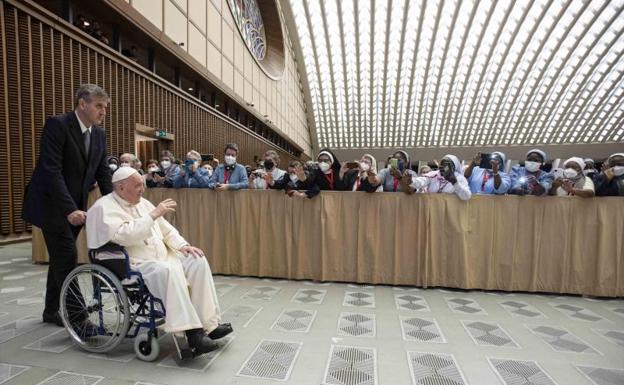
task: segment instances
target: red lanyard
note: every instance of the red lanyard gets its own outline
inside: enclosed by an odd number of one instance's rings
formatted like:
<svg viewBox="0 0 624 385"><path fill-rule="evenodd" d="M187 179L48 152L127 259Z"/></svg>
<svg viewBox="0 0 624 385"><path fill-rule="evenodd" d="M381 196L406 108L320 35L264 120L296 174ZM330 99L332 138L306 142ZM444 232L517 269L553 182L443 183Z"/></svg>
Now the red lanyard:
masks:
<svg viewBox="0 0 624 385"><path fill-rule="evenodd" d="M227 184L229 179L230 173L230 171L229 170L225 170L224 173L224 183Z"/></svg>
<svg viewBox="0 0 624 385"><path fill-rule="evenodd" d="M396 192L399 184L399 180L395 177L392 178L394 178L393 183L393 191Z"/></svg>
<svg viewBox="0 0 624 385"><path fill-rule="evenodd" d="M330 190L334 190L334 176L333 171L328 174L324 174L326 179L327 179L330 185Z"/></svg>
<svg viewBox="0 0 624 385"><path fill-rule="evenodd" d="M483 181L481 186L481 190L483 191L486 184L489 178L489 175L487 170L484 170L483 179Z"/></svg>
<svg viewBox="0 0 624 385"><path fill-rule="evenodd" d="M356 180L356 187L355 191L358 191L360 186L360 177L358 176Z"/></svg>

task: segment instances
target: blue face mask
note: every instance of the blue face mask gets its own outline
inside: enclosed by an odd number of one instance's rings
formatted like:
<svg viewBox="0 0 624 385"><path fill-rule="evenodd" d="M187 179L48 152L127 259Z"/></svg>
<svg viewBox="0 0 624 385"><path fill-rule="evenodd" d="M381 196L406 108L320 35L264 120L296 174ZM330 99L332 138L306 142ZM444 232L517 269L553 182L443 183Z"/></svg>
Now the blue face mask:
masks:
<svg viewBox="0 0 624 385"><path fill-rule="evenodd" d="M405 163L402 159L398 159L397 167L400 172L403 172L405 169Z"/></svg>

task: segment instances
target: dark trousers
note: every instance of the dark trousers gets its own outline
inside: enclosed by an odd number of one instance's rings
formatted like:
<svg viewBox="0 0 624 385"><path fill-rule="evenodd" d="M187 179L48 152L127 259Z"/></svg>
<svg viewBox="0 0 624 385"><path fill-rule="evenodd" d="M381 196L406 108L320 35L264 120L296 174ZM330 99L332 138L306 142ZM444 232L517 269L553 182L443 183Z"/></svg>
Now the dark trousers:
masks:
<svg viewBox="0 0 624 385"><path fill-rule="evenodd" d="M76 239L82 227L83 226L74 226L65 221L65 225L58 228L42 230L49 255L49 267L48 272L44 313L51 315L55 313L59 310L60 291L64 281L67 276L77 265L77 260ZM73 297L67 299L73 304L77 305L82 299Z"/></svg>

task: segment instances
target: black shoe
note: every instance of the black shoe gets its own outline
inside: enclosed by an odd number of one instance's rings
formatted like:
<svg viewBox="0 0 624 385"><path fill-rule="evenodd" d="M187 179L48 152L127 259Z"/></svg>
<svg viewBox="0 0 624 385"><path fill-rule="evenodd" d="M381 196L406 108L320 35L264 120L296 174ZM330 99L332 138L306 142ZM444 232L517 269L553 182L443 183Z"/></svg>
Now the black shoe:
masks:
<svg viewBox="0 0 624 385"><path fill-rule="evenodd" d="M214 330L207 334L212 340L215 340L220 339L224 337L233 332L233 329L230 323L222 323L217 326Z"/></svg>
<svg viewBox="0 0 624 385"><path fill-rule="evenodd" d="M60 327L64 327L64 325L61 318L59 313L57 312L50 314L45 312L41 315L44 323L49 323L54 324Z"/></svg>
<svg viewBox="0 0 624 385"><path fill-rule="evenodd" d="M204 334L203 329L192 329L185 332L188 342L195 356L209 352L218 349L218 344L210 338Z"/></svg>

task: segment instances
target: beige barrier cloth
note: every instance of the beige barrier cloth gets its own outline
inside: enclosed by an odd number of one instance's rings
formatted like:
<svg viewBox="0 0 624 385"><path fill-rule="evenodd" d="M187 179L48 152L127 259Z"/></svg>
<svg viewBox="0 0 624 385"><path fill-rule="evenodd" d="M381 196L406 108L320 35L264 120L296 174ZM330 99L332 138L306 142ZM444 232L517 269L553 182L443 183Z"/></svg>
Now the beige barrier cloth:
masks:
<svg viewBox="0 0 624 385"><path fill-rule="evenodd" d="M255 276L400 285L432 286L582 294L604 296L624 296L624 198L577 198L498 196L475 196L466 203L453 195L433 194L406 195L393 193L323 192L313 199L291 199L278 191L257 191L215 192L203 189L149 189L144 196L155 204L168 197L178 201L177 212L168 218L187 240L205 251L214 273ZM46 262L47 256L40 231L33 231L33 261ZM79 260L86 261L84 234L81 234Z"/></svg>

